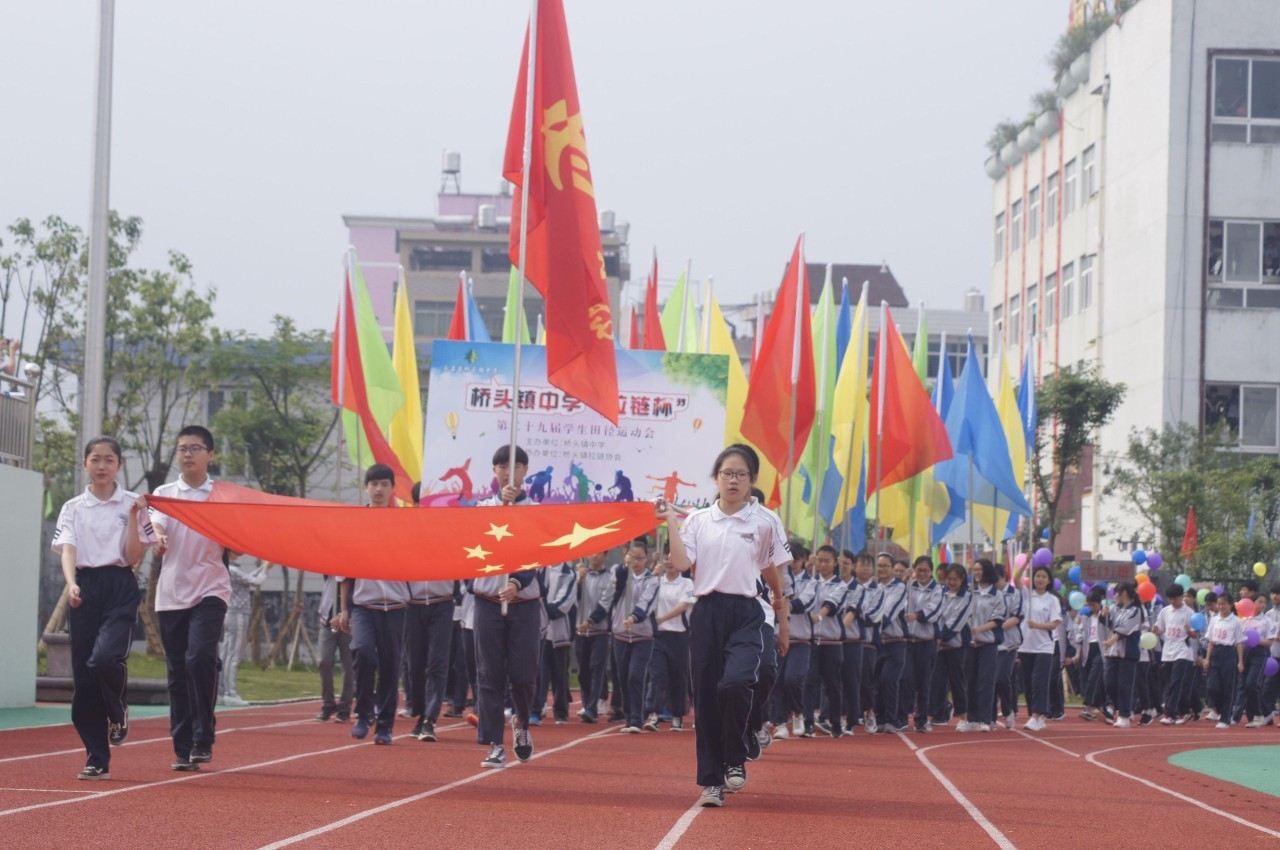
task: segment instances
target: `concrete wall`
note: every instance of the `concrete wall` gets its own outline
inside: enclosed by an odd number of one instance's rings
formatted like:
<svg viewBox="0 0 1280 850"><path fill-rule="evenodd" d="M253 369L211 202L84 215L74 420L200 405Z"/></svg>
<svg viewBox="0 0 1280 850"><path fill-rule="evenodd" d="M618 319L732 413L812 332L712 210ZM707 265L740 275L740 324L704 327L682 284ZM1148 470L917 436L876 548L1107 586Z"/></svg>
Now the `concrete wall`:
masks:
<svg viewBox="0 0 1280 850"><path fill-rule="evenodd" d="M35 702L36 642L43 494L43 483L41 474L7 465L0 465L0 574L3 578L4 593L0 593L0 708L30 706Z"/></svg>

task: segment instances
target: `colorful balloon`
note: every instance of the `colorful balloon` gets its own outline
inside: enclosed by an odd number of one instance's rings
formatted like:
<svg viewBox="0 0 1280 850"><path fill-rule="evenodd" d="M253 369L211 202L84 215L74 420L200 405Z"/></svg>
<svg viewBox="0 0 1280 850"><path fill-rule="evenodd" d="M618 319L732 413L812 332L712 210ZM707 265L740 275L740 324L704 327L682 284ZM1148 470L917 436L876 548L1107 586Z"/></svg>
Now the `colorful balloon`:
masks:
<svg viewBox="0 0 1280 850"><path fill-rule="evenodd" d="M1264 675L1267 677L1274 677L1280 670L1280 662L1275 658L1268 658L1264 666Z"/></svg>
<svg viewBox="0 0 1280 850"><path fill-rule="evenodd" d="M1137 587L1137 594L1140 600L1144 602L1151 602L1157 594L1155 584L1148 581L1141 584Z"/></svg>
<svg viewBox="0 0 1280 850"><path fill-rule="evenodd" d="M1073 564L1068 571L1068 577L1071 582L1079 584L1080 580L1080 576L1081 572L1079 564Z"/></svg>
<svg viewBox="0 0 1280 850"><path fill-rule="evenodd" d="M1150 582L1149 576L1145 573L1140 572L1135 576L1135 580L1139 587Z"/></svg>
<svg viewBox="0 0 1280 850"><path fill-rule="evenodd" d="M1260 634L1257 629L1250 629L1245 632L1245 643L1248 648L1254 648L1261 642Z"/></svg>
<svg viewBox="0 0 1280 850"><path fill-rule="evenodd" d="M1201 588L1196 595L1197 603L1202 606L1206 604L1207 597L1210 592L1208 588Z"/></svg>
<svg viewBox="0 0 1280 850"><path fill-rule="evenodd" d="M1180 574L1175 578L1175 582L1182 586L1185 591L1190 591L1192 584L1192 580L1189 575L1185 574Z"/></svg>
<svg viewBox="0 0 1280 850"><path fill-rule="evenodd" d="M1206 616L1202 613L1198 612L1189 617L1189 627L1196 632L1203 632L1207 624ZM1201 592L1207 592L1207 590Z"/></svg>
<svg viewBox="0 0 1280 850"><path fill-rule="evenodd" d="M1137 549L1131 555L1133 563L1136 565L1141 565L1145 564L1147 557L1146 552L1141 549Z"/></svg>
<svg viewBox="0 0 1280 850"><path fill-rule="evenodd" d="M1265 562L1259 561L1253 565L1253 571L1256 576L1261 577L1265 576L1267 572L1267 566Z"/></svg>
<svg viewBox="0 0 1280 850"><path fill-rule="evenodd" d="M1052 565L1053 560L1053 554L1051 550L1046 547L1041 547L1035 551L1032 560L1033 566L1040 567Z"/></svg>
<svg viewBox="0 0 1280 850"><path fill-rule="evenodd" d="M1028 560L1028 555L1025 553L1020 553L1014 557L1014 565L1016 569L1024 569Z"/></svg>
<svg viewBox="0 0 1280 850"><path fill-rule="evenodd" d="M1061 579L1057 578L1054 578L1053 583L1053 590L1056 592L1061 592L1063 585Z"/></svg>
<svg viewBox="0 0 1280 850"><path fill-rule="evenodd" d="M1246 619L1252 617L1255 611L1255 607L1253 601L1248 599L1240 599L1236 604L1236 609L1237 613L1242 619Z"/></svg>
<svg viewBox="0 0 1280 850"><path fill-rule="evenodd" d="M1068 600L1069 604L1072 609L1078 611L1082 609L1085 604L1086 600L1085 594L1079 591L1074 591L1069 595Z"/></svg>
<svg viewBox="0 0 1280 850"><path fill-rule="evenodd" d="M1158 643L1158 638L1153 632L1144 632L1141 636L1139 642L1141 649L1146 650L1154 650Z"/></svg>
<svg viewBox="0 0 1280 850"><path fill-rule="evenodd" d="M1157 552L1152 552L1147 555L1146 564L1152 570L1156 570L1160 569L1163 563L1162 556Z"/></svg>

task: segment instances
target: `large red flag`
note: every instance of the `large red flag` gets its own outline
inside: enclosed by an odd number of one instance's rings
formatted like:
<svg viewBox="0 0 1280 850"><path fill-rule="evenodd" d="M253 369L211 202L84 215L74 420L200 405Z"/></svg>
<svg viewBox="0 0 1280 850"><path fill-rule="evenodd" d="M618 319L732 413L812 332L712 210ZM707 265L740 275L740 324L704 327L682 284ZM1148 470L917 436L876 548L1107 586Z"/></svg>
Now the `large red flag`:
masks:
<svg viewBox="0 0 1280 850"><path fill-rule="evenodd" d="M518 263L523 229L527 228L525 274L546 300L546 335L548 380L554 385L584 402L616 425L618 416L618 392L612 318L593 186L568 37L561 0L536 0L536 50L534 66L530 171L528 177L528 210L522 209L523 151L525 134L529 38L526 34L504 161L504 176L515 185L510 247L511 260Z"/></svg>
<svg viewBox="0 0 1280 850"><path fill-rule="evenodd" d="M1181 550L1181 554L1184 558L1189 559L1193 557L1198 546L1198 530L1193 507L1189 506L1185 532Z"/></svg>
<svg viewBox="0 0 1280 850"><path fill-rule="evenodd" d="M658 281L658 265L655 251L652 271L647 281L646 290L643 342L645 350L667 351L658 303L657 285Z"/></svg>
<svg viewBox="0 0 1280 850"><path fill-rule="evenodd" d="M810 302L807 272L803 257L803 237L799 237L782 282L774 309L765 328L759 355L751 372L741 428L742 435L757 447L782 476L790 475L802 456L815 416L815 383L810 316ZM789 436L788 431L793 394L795 402L794 432Z"/></svg>
<svg viewBox="0 0 1280 850"><path fill-rule="evenodd" d="M466 324L468 313L465 288L465 274L461 274L459 282L455 305L448 332L447 339L454 341L468 341L468 336Z"/></svg>
<svg viewBox="0 0 1280 850"><path fill-rule="evenodd" d="M882 312L883 320L873 368L867 446L869 466L866 487L868 497L880 488L907 480L954 455L945 427L914 369L913 363L886 307ZM883 385L880 374L883 369Z"/></svg>

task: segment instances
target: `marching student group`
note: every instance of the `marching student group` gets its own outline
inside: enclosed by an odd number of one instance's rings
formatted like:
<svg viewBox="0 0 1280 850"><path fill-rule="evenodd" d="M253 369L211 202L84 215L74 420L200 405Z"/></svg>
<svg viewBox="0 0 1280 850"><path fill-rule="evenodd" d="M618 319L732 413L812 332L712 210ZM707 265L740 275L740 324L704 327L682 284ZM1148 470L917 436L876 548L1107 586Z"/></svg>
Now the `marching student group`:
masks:
<svg viewBox="0 0 1280 850"><path fill-rule="evenodd" d="M570 564L461 581L397 582L327 577L320 604L321 720L349 721L351 737L391 745L397 714L410 718L417 741L436 742L439 717L467 717L487 769L507 765L507 726L515 759L528 762L535 750L531 728L546 720L571 723L570 668L576 660L581 702L577 723L619 722L622 735L685 730L690 700L701 806L718 806L747 784L747 764L777 740L875 733L984 732L1016 728L1024 699L1022 728L1033 733L1066 716L1064 674L1084 704L1079 717L1124 727L1208 720L1219 728L1272 726L1280 685L1280 583L1266 597L1252 579L1239 585L1240 609L1229 592L1192 595L1174 582L1160 604L1143 602L1133 583L1092 587L1078 611L1063 601L1049 567L1033 567L1028 578L981 557L968 566L820 548L812 552L792 540L754 487L760 463L751 447L732 444L718 455L710 470L719 498L688 514L659 499L654 511L670 532L662 553L642 538L624 547L622 563L607 565L604 553ZM53 540L67 586L74 687L71 719L87 751L80 780L109 779L111 751L128 737L127 661L141 598L135 567L150 546L162 557L155 605L167 664L174 771L194 771L213 759L216 702L241 705L232 669L244 638L250 589L263 581L263 569L247 574L230 565L224 547L155 510L116 482L123 457L115 439L99 436L84 448L87 489L62 506ZM204 502L212 490L213 435L202 426L187 426L177 437L178 479L157 489L157 495ZM503 445L492 458L500 491L481 505L535 506L523 490L528 455ZM394 472L377 463L364 472L365 493L372 507L393 506ZM335 653L345 669L340 696L333 687ZM398 706L402 676L407 706Z"/></svg>

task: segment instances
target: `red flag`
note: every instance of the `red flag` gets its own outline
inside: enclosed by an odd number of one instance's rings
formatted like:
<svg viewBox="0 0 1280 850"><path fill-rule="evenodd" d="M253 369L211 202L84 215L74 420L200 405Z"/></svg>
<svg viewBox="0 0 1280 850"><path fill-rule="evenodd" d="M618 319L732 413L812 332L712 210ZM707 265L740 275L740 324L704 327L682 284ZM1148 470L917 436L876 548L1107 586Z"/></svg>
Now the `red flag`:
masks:
<svg viewBox="0 0 1280 850"><path fill-rule="evenodd" d="M641 344L640 333L638 323L638 318L634 304L629 310L629 330L628 349L636 350L641 348Z"/></svg>
<svg viewBox="0 0 1280 850"><path fill-rule="evenodd" d="M810 302L807 272L803 257L803 236L797 240L791 261L784 276L774 308L764 332L760 353L751 372L741 428L742 435L759 449L783 477L790 475L799 461L810 433L815 415L815 382L810 317ZM793 395L795 402L794 434L787 434Z"/></svg>
<svg viewBox="0 0 1280 850"><path fill-rule="evenodd" d="M447 337L448 340L457 341L468 341L468 335L466 326L468 311L465 288L465 274L461 274L453 313Z"/></svg>
<svg viewBox="0 0 1280 850"><path fill-rule="evenodd" d="M1189 507L1184 538L1181 549L1181 554L1184 558L1191 559L1194 555L1198 545L1198 531L1193 507Z"/></svg>
<svg viewBox="0 0 1280 850"><path fill-rule="evenodd" d="M867 445L869 468L865 492L869 496L881 488L912 478L936 464L952 457L953 452L945 427L914 369L911 359L886 307L882 312L883 319L873 368ZM880 374L882 369L884 374L882 387ZM880 410L883 396L883 416Z"/></svg>
<svg viewBox="0 0 1280 850"><path fill-rule="evenodd" d="M643 341L645 350L663 351L667 350L666 342L661 324L661 317L658 305L658 265L655 251L652 271L646 286L645 314Z"/></svg>
<svg viewBox="0 0 1280 850"><path fill-rule="evenodd" d="M523 167L529 46L527 32L519 73L504 161L504 176L515 185L510 244L510 259L518 264L522 231L527 228L525 274L546 300L547 377L553 385L579 399L616 425L618 417L618 391L612 320L596 206L579 101L561 0L537 0L534 69L528 210L522 208Z"/></svg>

